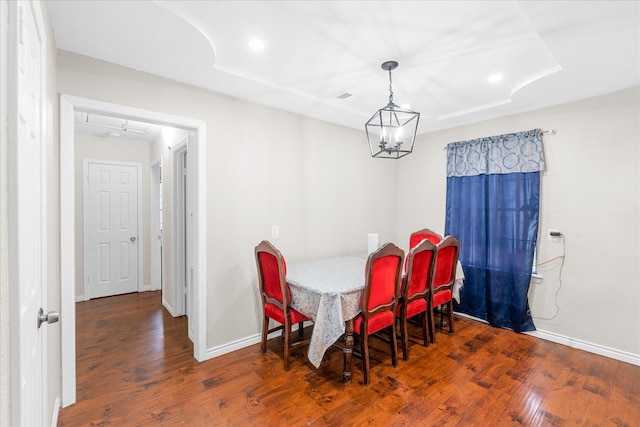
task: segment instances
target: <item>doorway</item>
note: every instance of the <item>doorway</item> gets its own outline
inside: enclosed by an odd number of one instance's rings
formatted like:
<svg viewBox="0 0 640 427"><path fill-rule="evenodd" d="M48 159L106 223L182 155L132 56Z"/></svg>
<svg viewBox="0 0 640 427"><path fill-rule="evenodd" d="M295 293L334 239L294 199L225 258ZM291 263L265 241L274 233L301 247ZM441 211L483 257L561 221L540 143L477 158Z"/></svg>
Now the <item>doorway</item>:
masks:
<svg viewBox="0 0 640 427"><path fill-rule="evenodd" d="M192 179L187 182L189 193L194 195L190 200L189 213L193 227L188 234L189 246L194 248L192 279L194 293L191 297L195 302L191 322L194 332L192 339L194 346L194 358L199 361L206 360L206 238L206 141L206 126L204 122L188 118L77 97L62 94L60 101L60 152L61 234L70 237L61 241L61 296L62 372L62 407L75 403L76 399L75 364L76 351L75 340L75 262L74 225L75 221L73 207L75 198L74 153L74 111L82 111L109 116L128 117L132 120L141 121L188 130L193 136L189 142L188 148L192 159L190 166Z"/></svg>

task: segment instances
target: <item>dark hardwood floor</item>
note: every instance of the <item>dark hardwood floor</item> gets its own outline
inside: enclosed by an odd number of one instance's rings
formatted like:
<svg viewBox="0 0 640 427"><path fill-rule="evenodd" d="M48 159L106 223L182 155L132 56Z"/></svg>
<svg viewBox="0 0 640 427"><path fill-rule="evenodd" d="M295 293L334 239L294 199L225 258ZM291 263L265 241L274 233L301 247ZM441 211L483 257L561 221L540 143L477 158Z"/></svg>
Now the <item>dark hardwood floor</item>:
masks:
<svg viewBox="0 0 640 427"><path fill-rule="evenodd" d="M186 319L170 317L162 307L159 291L98 299L77 304L77 403L60 411L58 426L178 426L403 426L640 426L640 367L487 325L457 316L453 335L438 330L435 343L426 348L420 344L419 327L411 328L410 361L399 360L397 369L392 367L387 345L374 339L371 355L372 385L364 387L359 359L354 359L354 382L346 386L341 384L342 356L338 349L330 349L320 369L315 369L306 359L306 348L294 351L289 372L283 372L281 339L270 340L267 353L262 355L257 344L202 363L197 363L192 356L192 346L186 335Z"/></svg>

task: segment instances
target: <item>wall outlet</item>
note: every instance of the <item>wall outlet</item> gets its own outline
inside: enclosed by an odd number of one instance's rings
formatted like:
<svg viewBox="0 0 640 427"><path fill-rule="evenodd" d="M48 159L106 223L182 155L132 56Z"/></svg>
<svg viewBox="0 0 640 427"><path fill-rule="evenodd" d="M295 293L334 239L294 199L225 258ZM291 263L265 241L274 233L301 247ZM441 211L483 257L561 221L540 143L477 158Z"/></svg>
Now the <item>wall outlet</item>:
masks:
<svg viewBox="0 0 640 427"><path fill-rule="evenodd" d="M279 238L279 226L272 226L272 230L271 234L272 238Z"/></svg>

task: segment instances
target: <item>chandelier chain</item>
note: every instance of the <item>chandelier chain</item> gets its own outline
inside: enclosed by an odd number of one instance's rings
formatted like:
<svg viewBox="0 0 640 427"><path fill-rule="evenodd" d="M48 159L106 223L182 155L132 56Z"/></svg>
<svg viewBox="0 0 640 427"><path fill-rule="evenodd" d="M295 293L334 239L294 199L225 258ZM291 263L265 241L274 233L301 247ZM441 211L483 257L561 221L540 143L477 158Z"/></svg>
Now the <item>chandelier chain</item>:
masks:
<svg viewBox="0 0 640 427"><path fill-rule="evenodd" d="M391 69L389 69L389 94L390 92L389 99L389 103L393 103L393 99L392 82Z"/></svg>

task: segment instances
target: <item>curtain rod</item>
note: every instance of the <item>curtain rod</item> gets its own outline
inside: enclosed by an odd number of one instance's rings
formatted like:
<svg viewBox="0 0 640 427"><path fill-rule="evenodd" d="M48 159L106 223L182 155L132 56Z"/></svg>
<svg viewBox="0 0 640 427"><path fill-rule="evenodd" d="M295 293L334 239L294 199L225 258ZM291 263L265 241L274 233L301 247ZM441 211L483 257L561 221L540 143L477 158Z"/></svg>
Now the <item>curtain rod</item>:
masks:
<svg viewBox="0 0 640 427"><path fill-rule="evenodd" d="M543 130L540 131L540 135L555 135L557 131L556 130L555 128L551 129ZM447 148L447 146L445 146L444 145L443 150L446 150Z"/></svg>

